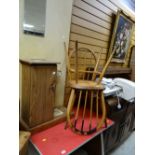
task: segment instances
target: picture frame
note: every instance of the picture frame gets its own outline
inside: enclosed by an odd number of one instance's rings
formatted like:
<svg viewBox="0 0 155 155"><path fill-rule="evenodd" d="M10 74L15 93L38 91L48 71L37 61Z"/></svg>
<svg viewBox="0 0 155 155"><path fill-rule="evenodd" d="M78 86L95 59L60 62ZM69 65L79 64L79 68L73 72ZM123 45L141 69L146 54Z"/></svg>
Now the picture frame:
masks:
<svg viewBox="0 0 155 155"><path fill-rule="evenodd" d="M121 11L119 10L117 13L115 22L114 27L114 28L110 45L109 51L109 55L115 48L115 51L112 59L111 62L121 63L125 63L126 57L128 52L130 48L132 35L133 34L134 22Z"/></svg>

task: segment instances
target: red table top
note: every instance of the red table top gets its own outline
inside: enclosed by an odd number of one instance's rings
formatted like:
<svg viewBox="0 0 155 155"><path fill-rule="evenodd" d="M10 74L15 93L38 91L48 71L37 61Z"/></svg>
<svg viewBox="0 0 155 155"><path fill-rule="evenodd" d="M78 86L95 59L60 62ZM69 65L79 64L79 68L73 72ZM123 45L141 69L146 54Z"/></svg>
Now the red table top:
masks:
<svg viewBox="0 0 155 155"><path fill-rule="evenodd" d="M47 129L43 131L37 133L31 136L31 141L38 151L43 155L66 155L72 152L90 140L97 135L104 131L114 123L112 120L108 119L107 120L107 128L104 127L104 126L98 131L90 135L79 135L72 132L70 128L64 129L65 123L65 122L59 124L53 127Z"/></svg>

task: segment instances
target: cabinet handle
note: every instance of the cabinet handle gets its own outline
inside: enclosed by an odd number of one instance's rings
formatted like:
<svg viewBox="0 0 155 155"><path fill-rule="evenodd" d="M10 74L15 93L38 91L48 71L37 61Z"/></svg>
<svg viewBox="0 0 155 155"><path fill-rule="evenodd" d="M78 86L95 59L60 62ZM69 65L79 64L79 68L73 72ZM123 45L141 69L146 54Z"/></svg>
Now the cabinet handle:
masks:
<svg viewBox="0 0 155 155"><path fill-rule="evenodd" d="M56 73L54 70L52 73L52 76L57 74Z"/></svg>
<svg viewBox="0 0 155 155"><path fill-rule="evenodd" d="M54 70L51 74L50 80L51 79L53 81L56 81L56 72ZM52 82L52 83L53 83L54 82Z"/></svg>
<svg viewBox="0 0 155 155"><path fill-rule="evenodd" d="M50 89L52 89L52 91L55 91L56 85L55 83L54 83L50 85Z"/></svg>

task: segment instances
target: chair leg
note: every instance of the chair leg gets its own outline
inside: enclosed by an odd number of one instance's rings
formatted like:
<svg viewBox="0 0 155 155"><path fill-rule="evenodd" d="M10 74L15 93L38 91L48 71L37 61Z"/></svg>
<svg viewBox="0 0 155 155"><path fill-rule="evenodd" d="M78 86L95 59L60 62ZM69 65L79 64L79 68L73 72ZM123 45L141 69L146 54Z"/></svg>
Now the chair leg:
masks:
<svg viewBox="0 0 155 155"><path fill-rule="evenodd" d="M67 112L67 122L72 129L72 122L71 124L70 114L72 110L74 104L75 96L75 90L73 89L72 88L71 92L68 104L66 114Z"/></svg>
<svg viewBox="0 0 155 155"><path fill-rule="evenodd" d="M91 91L91 97L90 110L90 119L89 126L89 130L91 130L92 122L92 117L93 105L93 91Z"/></svg>
<svg viewBox="0 0 155 155"><path fill-rule="evenodd" d="M78 101L78 105L75 116L74 124L74 128L76 128L76 124L77 124L79 112L81 100L82 92L82 90L80 90L79 95Z"/></svg>
<svg viewBox="0 0 155 155"><path fill-rule="evenodd" d="M102 117L97 127L98 130L103 124L104 122L106 127L107 126L106 119L106 109L104 96L102 91L98 94L100 94L101 102L102 116Z"/></svg>
<svg viewBox="0 0 155 155"><path fill-rule="evenodd" d="M85 100L83 112L82 121L81 132L83 132L84 122L85 115L87 102L88 92L88 90L86 91Z"/></svg>
<svg viewBox="0 0 155 155"><path fill-rule="evenodd" d="M84 102L84 106L81 114L82 118L82 122L80 129L75 127L77 126L76 125L78 120L80 108L81 98L83 93L81 89L78 96L77 95L78 101L77 108L75 113L75 117L72 121L71 118L71 113L73 108L76 95L75 90L76 89L72 89L71 92L67 108L67 117L66 126L69 125L70 129L71 127L73 131L80 134L84 134L85 135L90 134L94 132L100 128L101 128L104 123L107 128L106 115L106 109L104 96L103 91L97 91L96 96L96 127L92 128L93 110L93 99L94 93L93 91L89 91L91 92L90 103L90 113L89 111L90 116L89 123L89 127L88 131L83 129L85 128L84 127L86 111L88 96L88 90L86 90ZM102 114L101 119L99 119L98 109L99 107L99 98L100 98Z"/></svg>
<svg viewBox="0 0 155 155"><path fill-rule="evenodd" d="M101 94L103 102L104 110L104 119L105 127L107 127L107 120L106 122L107 116L106 105L104 96L103 91Z"/></svg>
<svg viewBox="0 0 155 155"><path fill-rule="evenodd" d="M96 95L96 122L97 122L96 126L98 126L98 96L99 92L97 90Z"/></svg>

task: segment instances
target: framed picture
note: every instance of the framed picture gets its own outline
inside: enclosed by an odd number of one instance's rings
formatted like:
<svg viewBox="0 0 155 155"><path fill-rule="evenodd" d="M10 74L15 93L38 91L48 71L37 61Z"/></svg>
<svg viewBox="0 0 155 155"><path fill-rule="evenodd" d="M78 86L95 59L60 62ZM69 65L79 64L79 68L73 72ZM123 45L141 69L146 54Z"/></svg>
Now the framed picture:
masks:
<svg viewBox="0 0 155 155"><path fill-rule="evenodd" d="M114 49L115 51L112 60L112 62L123 63L125 62L126 56L128 51L129 51L131 40L132 34L133 32L134 22L120 11L118 11L117 14L115 23L110 46L109 51L109 55Z"/></svg>

